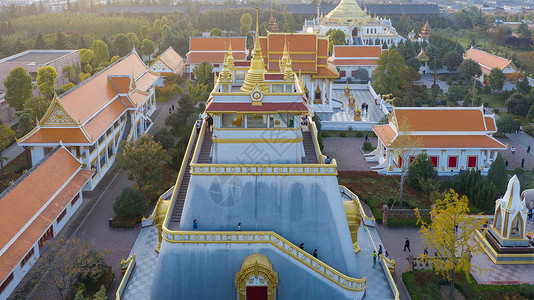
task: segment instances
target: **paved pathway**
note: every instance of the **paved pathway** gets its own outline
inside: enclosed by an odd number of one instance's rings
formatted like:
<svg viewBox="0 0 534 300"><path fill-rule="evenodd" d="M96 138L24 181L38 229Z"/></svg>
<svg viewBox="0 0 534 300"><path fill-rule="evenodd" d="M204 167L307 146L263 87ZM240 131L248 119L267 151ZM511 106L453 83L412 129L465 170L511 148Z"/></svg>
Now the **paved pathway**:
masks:
<svg viewBox="0 0 534 300"><path fill-rule="evenodd" d="M432 73L428 72L426 74L421 77L420 82L421 82L429 88L431 87L434 82L434 77ZM444 93L448 92L448 88L449 88L448 84L444 81L437 79L436 80L436 84L438 84L441 89L442 89Z"/></svg>
<svg viewBox="0 0 534 300"><path fill-rule="evenodd" d="M514 168L521 167L521 161L524 156L525 159L524 170L532 170L534 167L534 148L532 148L531 155L527 155L526 150L531 139L532 141L531 147L534 147L534 139L531 137L523 133L518 134L507 134L511 139L498 139L503 143L508 145L508 149L501 151L501 155L503 156L504 160L509 162L508 169L513 170ZM511 147L515 147L515 157L511 152Z"/></svg>
<svg viewBox="0 0 534 300"><path fill-rule="evenodd" d="M377 165L374 163L365 162L361 148L364 142L364 138L323 138L324 148L322 153L336 159L339 171L370 171L371 166ZM370 139L371 143L376 146L377 139Z"/></svg>
<svg viewBox="0 0 534 300"><path fill-rule="evenodd" d="M22 153L24 152L24 148L20 146L15 142L15 143L10 146L5 150L2 152L2 156L9 158L7 159L8 160L3 162L4 166L6 165L21 154Z"/></svg>
<svg viewBox="0 0 534 300"><path fill-rule="evenodd" d="M351 109L348 105L348 96L344 96L344 89L336 89L332 91L332 98L343 102L343 108L339 109L334 109L334 113L318 113L321 120L326 122L330 121L341 122L354 121L354 108L361 108L362 103L368 104L369 108L368 113L363 111L361 120L365 122L373 122L377 123L384 117L384 113L380 110L380 106L376 105L372 94L366 89L351 89L351 93L353 93L355 98L355 107Z"/></svg>

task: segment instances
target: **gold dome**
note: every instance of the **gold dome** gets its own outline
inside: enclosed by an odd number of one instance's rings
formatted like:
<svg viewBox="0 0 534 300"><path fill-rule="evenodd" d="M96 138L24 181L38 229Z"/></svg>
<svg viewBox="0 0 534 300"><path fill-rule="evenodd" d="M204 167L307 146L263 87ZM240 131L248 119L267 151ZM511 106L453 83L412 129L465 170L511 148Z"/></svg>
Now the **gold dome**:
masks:
<svg viewBox="0 0 534 300"><path fill-rule="evenodd" d="M270 87L264 82L265 76L266 71L264 61L261 55L261 48L259 42L259 36L258 13L258 8L256 8L256 37L254 50L254 54L251 61L250 68L247 73L245 79L241 88L240 89L241 92L251 92L257 84L262 92L268 92Z"/></svg>

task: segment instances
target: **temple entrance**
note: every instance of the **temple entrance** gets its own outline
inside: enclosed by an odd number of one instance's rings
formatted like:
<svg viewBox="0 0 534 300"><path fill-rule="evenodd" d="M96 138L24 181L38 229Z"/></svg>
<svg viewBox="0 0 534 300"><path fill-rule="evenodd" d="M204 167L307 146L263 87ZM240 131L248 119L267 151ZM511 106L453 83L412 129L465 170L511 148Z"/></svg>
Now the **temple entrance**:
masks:
<svg viewBox="0 0 534 300"><path fill-rule="evenodd" d="M246 300L268 300L268 291L267 286L250 286L246 287Z"/></svg>
<svg viewBox="0 0 534 300"><path fill-rule="evenodd" d="M356 37L359 36L359 29L360 28L356 27L352 30L352 37Z"/></svg>

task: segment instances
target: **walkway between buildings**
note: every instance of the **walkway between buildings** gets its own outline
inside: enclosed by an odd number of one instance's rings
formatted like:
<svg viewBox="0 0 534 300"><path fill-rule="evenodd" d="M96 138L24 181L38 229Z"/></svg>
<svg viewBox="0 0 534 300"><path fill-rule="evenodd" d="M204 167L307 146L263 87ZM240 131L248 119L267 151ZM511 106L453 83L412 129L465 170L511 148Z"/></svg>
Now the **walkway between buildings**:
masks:
<svg viewBox="0 0 534 300"><path fill-rule="evenodd" d="M7 161L4 161L3 165L5 166L6 165L14 159L24 152L24 148L20 146L15 142L5 150L3 151L1 155L4 157L7 157Z"/></svg>

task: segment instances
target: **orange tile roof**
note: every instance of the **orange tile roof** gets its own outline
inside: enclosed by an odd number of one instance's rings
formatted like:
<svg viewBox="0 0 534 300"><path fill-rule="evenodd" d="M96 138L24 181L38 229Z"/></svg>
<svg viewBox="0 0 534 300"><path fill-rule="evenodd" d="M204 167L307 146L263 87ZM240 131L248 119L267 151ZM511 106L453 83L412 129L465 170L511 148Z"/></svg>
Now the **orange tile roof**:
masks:
<svg viewBox="0 0 534 300"><path fill-rule="evenodd" d="M171 47L170 47L162 53L158 58L166 64L170 69L174 71L177 68L182 64L183 64L183 58Z"/></svg>
<svg viewBox="0 0 534 300"><path fill-rule="evenodd" d="M30 225L23 232L0 258L0 280L3 281L48 228L69 202L85 184L93 172L80 170L81 163L77 160L64 148L59 148L20 178L14 185L3 193L0 199L0 211L2 211L0 238L0 248L4 248L23 228L56 193L61 191Z"/></svg>
<svg viewBox="0 0 534 300"><path fill-rule="evenodd" d="M130 76L126 75L124 75L118 76L114 75L109 77L111 81L117 92L123 94L128 93L131 85L131 80Z"/></svg>
<svg viewBox="0 0 534 300"><path fill-rule="evenodd" d="M402 122L402 120L407 120L412 131L486 131L483 113L481 108L441 109L443 108L418 108L396 107L392 113L396 118L397 122Z"/></svg>
<svg viewBox="0 0 534 300"><path fill-rule="evenodd" d="M440 149L451 148L463 148L502 149L506 149L506 146L495 139L487 135L413 135L414 139L420 140L422 144L420 148L436 148ZM393 148L395 145L395 140L392 144Z"/></svg>
<svg viewBox="0 0 534 300"><path fill-rule="evenodd" d="M199 64L205 62L212 64L218 64L222 65L224 61L225 52L224 51L220 52L203 52L205 53L197 52L189 52L187 56L187 64ZM239 52L233 51L233 55L235 60L245 60L247 55L243 52Z"/></svg>
<svg viewBox="0 0 534 300"><path fill-rule="evenodd" d="M325 77L338 78L339 76L339 74L336 69L332 64L329 64L328 67L318 67L317 71L314 75L313 73L313 77Z"/></svg>
<svg viewBox="0 0 534 300"><path fill-rule="evenodd" d="M377 59L338 59L336 58L334 62L336 66L370 66L377 65Z"/></svg>
<svg viewBox="0 0 534 300"><path fill-rule="evenodd" d="M334 45L333 48L334 57L339 58L339 57L354 58L358 57L367 58L377 58L381 55L382 51L381 46L355 46L349 45L351 46L341 45Z"/></svg>
<svg viewBox="0 0 534 300"><path fill-rule="evenodd" d="M94 141L110 126L114 123L116 119L120 117L127 107L122 103L121 99L117 98L109 105L101 111L92 119L84 125L86 132L90 135Z"/></svg>
<svg viewBox="0 0 534 300"><path fill-rule="evenodd" d="M306 52L317 53L317 36L315 33L311 34L277 33L270 33L266 36L268 43L266 50L262 48L262 53L270 52L283 52L286 42L288 45L288 49L290 53L302 52Z"/></svg>
<svg viewBox="0 0 534 300"><path fill-rule="evenodd" d="M135 79L148 69L136 53L132 52L101 72L72 90L59 97L62 104L68 112L74 119L78 120L83 124L88 120L111 100L117 93L108 79L108 75L129 75L133 73Z"/></svg>
<svg viewBox="0 0 534 300"><path fill-rule="evenodd" d="M224 51L229 47L230 39L231 43L232 51L246 51L246 37L190 37L190 51Z"/></svg>
<svg viewBox="0 0 534 300"><path fill-rule="evenodd" d="M473 48L470 48L464 55L464 59L471 59L479 63L485 71L484 73L489 74L489 71L494 68L504 69L511 61L502 57L497 56L481 50Z"/></svg>
<svg viewBox="0 0 534 300"><path fill-rule="evenodd" d="M27 138L20 142L23 144L46 143L57 144L61 141L66 144L91 143L91 142L84 134L80 128L46 128L42 127L37 130L31 135Z"/></svg>
<svg viewBox="0 0 534 300"><path fill-rule="evenodd" d="M488 131L496 132L496 127L495 120L491 117L485 117L485 121L486 127Z"/></svg>
<svg viewBox="0 0 534 300"><path fill-rule="evenodd" d="M136 105L140 105L144 102L148 95L144 94L137 91L135 91L129 95L129 97Z"/></svg>
<svg viewBox="0 0 534 300"><path fill-rule="evenodd" d="M159 77L159 75L154 74L150 72L146 72L139 78L135 81L136 89L144 91L147 91L154 83Z"/></svg>
<svg viewBox="0 0 534 300"><path fill-rule="evenodd" d="M384 124L386 125L381 125L375 126L371 129L376 133L377 137L381 140L383 144L387 146L394 139L396 135L396 133L390 125L391 124Z"/></svg>

